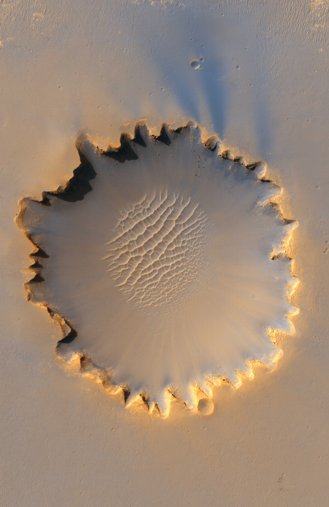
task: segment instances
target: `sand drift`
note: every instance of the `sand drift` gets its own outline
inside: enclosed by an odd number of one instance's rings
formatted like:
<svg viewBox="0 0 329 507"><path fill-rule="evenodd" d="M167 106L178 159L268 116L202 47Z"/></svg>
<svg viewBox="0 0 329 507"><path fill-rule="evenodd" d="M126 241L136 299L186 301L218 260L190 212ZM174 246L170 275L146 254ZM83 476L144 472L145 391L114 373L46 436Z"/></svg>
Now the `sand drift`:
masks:
<svg viewBox="0 0 329 507"><path fill-rule="evenodd" d="M172 398L181 399L190 409L206 414L211 413L213 388L225 381L238 388L244 376L253 376L254 365L273 367L282 353L275 341L278 333L295 331L290 318L298 311L291 304L291 296L297 282L291 271L291 260L287 254L287 247L297 222L283 219L279 205L281 189L266 178L266 164L248 164L224 150L216 136L202 142L200 129L192 123L175 131L163 126L158 136L150 135L145 125L137 125L134 140L122 135L120 148L102 151L86 137L80 137L76 143L82 162L64 188L43 192L40 202L27 197L21 201L17 222L34 246L32 271L34 276L26 285L29 300L46 309L63 330L63 338L57 344L57 354L68 365L102 384L109 393L121 393L127 405L144 406L152 413L169 414Z"/></svg>

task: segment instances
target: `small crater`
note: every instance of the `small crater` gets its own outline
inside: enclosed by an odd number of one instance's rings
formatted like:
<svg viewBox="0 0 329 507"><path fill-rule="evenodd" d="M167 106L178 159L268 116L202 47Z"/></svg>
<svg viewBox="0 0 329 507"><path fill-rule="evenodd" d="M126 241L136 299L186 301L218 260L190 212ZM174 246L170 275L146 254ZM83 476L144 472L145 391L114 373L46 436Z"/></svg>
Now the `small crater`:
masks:
<svg viewBox="0 0 329 507"><path fill-rule="evenodd" d="M199 414L204 416L208 416L212 414L214 410L214 404L212 400L208 398L202 398L198 401L198 404L197 409Z"/></svg>
<svg viewBox="0 0 329 507"><path fill-rule="evenodd" d="M194 70L201 70L202 68L202 63L204 62L204 58L203 57L199 57L201 58L192 59L190 63L190 67Z"/></svg>

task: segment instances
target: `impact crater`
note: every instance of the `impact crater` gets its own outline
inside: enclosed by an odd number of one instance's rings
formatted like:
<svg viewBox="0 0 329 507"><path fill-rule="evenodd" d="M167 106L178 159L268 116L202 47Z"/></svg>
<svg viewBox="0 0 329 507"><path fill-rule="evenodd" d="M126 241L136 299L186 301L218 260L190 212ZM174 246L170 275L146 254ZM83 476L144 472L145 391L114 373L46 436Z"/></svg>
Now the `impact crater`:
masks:
<svg viewBox="0 0 329 507"><path fill-rule="evenodd" d="M101 150L85 135L76 141L81 162L66 185L55 190L43 191L40 201L27 197L21 201L17 222L33 245L31 269L34 277L26 284L28 299L46 310L59 325L63 336L57 343L56 352L65 364L101 384L108 393L120 394L127 406L144 407L151 413L169 414L172 400L179 400L196 413L207 415L213 413L213 389L224 382L237 388L245 377L253 378L256 364L272 368L282 354L277 338L282 333L293 333L292 317L298 310L290 303L297 281L292 272L289 244L297 222L283 218L280 207L282 189L268 179L266 163L247 163L227 150L216 136L204 139L198 125L190 124L175 130L163 125L159 133L151 135L145 124L137 124L133 138L122 134L120 147Z"/></svg>

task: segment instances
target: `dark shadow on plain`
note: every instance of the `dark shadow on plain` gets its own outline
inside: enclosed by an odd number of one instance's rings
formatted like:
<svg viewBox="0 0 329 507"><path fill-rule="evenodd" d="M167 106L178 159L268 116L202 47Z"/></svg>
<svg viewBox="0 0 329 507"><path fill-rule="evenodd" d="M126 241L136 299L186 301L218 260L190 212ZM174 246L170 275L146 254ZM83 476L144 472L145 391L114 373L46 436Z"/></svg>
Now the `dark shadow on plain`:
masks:
<svg viewBox="0 0 329 507"><path fill-rule="evenodd" d="M221 42L227 29L222 21L214 23L211 13L204 10L201 5L195 9L163 9L159 15L157 30L150 24L145 23L145 19L141 30L136 29L137 39L141 49L141 55L155 71L167 93L169 93L169 103L176 102L180 109L177 113L183 113L187 117L201 124L211 123L211 128L223 138L225 133L229 109L229 90L226 77L229 72L220 56L225 50L225 44ZM145 45L145 40L152 40L152 49ZM199 68L195 63L198 58L202 60ZM168 100L164 97L164 103Z"/></svg>
<svg viewBox="0 0 329 507"><path fill-rule="evenodd" d="M154 17L154 10L147 23L149 9L145 6L136 7L135 29L135 42L139 44L140 56L149 67L159 84L166 92L162 101L157 100L151 104L160 114L165 121L173 121L166 114L166 110L177 104L177 119L183 115L202 125L209 127L222 138L226 137L228 121L231 125L240 121L238 117L232 118L231 98L233 94L232 89L239 78L231 55L237 54L245 63L244 75L238 85L246 99L246 108L250 104L252 110L243 113L251 117L247 127L254 130L260 157L267 158L273 143L273 127L271 121L271 109L270 80L267 64L267 49L259 38L254 35L258 29L256 21L253 16L237 17L220 16L219 9L205 9L202 2L190 8L160 8ZM243 52L247 47L248 53Z"/></svg>
<svg viewBox="0 0 329 507"><path fill-rule="evenodd" d="M267 159L272 147L273 139L275 132L271 123L271 97L270 93L271 87L269 84L270 78L267 68L266 55L263 47L258 46L254 48L253 54L255 55L255 63L252 76L251 78L253 82L253 108L254 128L256 133L257 147L262 158Z"/></svg>

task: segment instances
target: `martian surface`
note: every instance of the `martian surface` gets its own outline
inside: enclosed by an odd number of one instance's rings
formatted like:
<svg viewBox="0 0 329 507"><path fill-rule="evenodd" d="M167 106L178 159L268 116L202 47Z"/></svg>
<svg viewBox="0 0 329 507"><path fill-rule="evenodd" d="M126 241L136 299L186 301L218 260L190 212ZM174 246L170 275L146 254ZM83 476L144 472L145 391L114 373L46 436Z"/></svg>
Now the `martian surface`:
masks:
<svg viewBox="0 0 329 507"><path fill-rule="evenodd" d="M329 113L326 105L328 97L329 3L325 0L262 2L258 0L98 0L7 0L0 3L0 140L0 209L1 418L0 503L5 507L143 506L326 507L329 459L328 300L329 219L328 208Z"/></svg>

